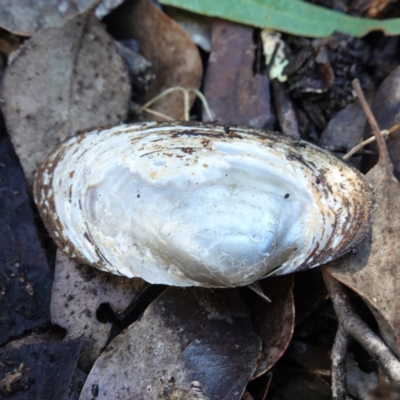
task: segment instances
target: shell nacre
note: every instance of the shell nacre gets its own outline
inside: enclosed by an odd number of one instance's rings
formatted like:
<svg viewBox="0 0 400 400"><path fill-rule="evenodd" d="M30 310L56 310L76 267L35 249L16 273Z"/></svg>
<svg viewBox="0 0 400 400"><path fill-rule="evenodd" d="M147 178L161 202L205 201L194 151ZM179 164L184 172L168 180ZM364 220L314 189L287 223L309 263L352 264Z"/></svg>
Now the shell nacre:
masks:
<svg viewBox="0 0 400 400"><path fill-rule="evenodd" d="M284 274L317 266L343 255L361 240L371 221L374 208L373 192L363 175L322 149L302 141L294 141L274 133L245 128L183 122L169 123L149 122L81 133L59 145L49 156L38 171L35 186L35 200L48 230L59 247L69 255L100 269L129 277L140 277L149 282L181 286L231 287L247 285L258 279L274 274Z"/></svg>

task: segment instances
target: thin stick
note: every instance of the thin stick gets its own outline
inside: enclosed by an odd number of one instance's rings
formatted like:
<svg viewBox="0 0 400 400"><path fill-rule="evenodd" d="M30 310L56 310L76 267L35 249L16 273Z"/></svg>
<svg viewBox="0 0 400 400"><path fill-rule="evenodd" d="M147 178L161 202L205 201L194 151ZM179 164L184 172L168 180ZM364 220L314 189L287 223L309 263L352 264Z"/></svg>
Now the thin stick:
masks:
<svg viewBox="0 0 400 400"><path fill-rule="evenodd" d="M359 151L365 146L375 141L377 141L376 140L375 136L372 136L351 149L351 150L342 157L343 160L347 160L353 155ZM390 135L400 130L400 124L396 124L388 130L382 130L381 132L384 138L386 138Z"/></svg>
<svg viewBox="0 0 400 400"><path fill-rule="evenodd" d="M346 400L346 356L347 352L351 339L350 335L345 331L341 323L339 325L335 338L333 346L331 355L332 363L332 379L331 383L332 393L332 400Z"/></svg>
<svg viewBox="0 0 400 400"><path fill-rule="evenodd" d="M375 141L377 141L376 140L375 136L372 136L351 149L351 150L342 157L343 160L347 160L353 155L359 151L365 146ZM384 133L384 131L381 132Z"/></svg>
<svg viewBox="0 0 400 400"><path fill-rule="evenodd" d="M271 303L271 300L266 296L262 290L262 289L258 281L256 281L249 285L248 284L248 288L255 292L257 294L269 303Z"/></svg>
<svg viewBox="0 0 400 400"><path fill-rule="evenodd" d="M386 144L382 134L375 118L366 100L358 79L354 79L352 83L353 88L359 100L361 106L371 127L373 133L376 138L378 148L379 156L379 162L383 163L384 167L389 171L392 171L393 168L390 159Z"/></svg>
<svg viewBox="0 0 400 400"><path fill-rule="evenodd" d="M358 315L353 308L346 294L342 288L342 285L330 275L326 267L322 267L322 274L334 308L340 324L342 324L344 330L356 340L372 357L378 361L383 371L394 386L400 386L400 362L386 345L367 325Z"/></svg>

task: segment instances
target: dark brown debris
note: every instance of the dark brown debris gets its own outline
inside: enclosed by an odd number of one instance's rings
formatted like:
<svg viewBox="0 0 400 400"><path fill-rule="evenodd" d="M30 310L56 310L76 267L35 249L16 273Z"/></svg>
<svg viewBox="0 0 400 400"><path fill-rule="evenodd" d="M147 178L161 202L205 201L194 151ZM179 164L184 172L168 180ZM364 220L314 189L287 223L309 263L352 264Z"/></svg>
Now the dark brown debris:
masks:
<svg viewBox="0 0 400 400"><path fill-rule="evenodd" d="M40 327L50 320L50 300L52 277L45 255L38 238L31 207L23 174L11 144L8 139L0 139L0 236L1 240L0 253L0 344L26 331Z"/></svg>
<svg viewBox="0 0 400 400"><path fill-rule="evenodd" d="M35 344L24 345L16 349L5 351L0 354L1 359L0 368L0 399L15 400L68 400L68 391L76 366L82 344L80 339L63 342L54 342L48 343L44 342Z"/></svg>

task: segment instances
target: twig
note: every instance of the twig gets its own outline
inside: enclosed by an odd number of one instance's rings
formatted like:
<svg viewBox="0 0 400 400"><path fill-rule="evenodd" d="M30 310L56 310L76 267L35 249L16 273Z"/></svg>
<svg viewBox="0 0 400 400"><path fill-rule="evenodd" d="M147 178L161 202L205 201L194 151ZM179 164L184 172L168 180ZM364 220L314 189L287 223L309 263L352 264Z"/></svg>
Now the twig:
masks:
<svg viewBox="0 0 400 400"><path fill-rule="evenodd" d="M325 284L328 290L334 308L340 324L342 324L344 330L350 335L374 358L378 361L383 371L393 385L400 386L400 363L390 350L385 344L367 325L357 314L353 308L347 296L343 290L342 285L331 276L325 267L322 267L322 272Z"/></svg>
<svg viewBox="0 0 400 400"><path fill-rule="evenodd" d="M255 292L257 294L262 298L269 303L271 303L271 301L264 293L259 282L257 281L256 281L249 285L248 284L248 288Z"/></svg>
<svg viewBox="0 0 400 400"><path fill-rule="evenodd" d="M376 141L375 135L363 141L354 147L347 153L341 158L344 160L346 160L359 151L365 146L375 141ZM400 130L400 124L397 124L387 130L382 130L381 132L385 139L386 138L390 135Z"/></svg>
<svg viewBox="0 0 400 400"><path fill-rule="evenodd" d="M336 333L331 355L332 363L332 380L331 384L332 390L332 400L346 400L346 356L347 352L351 339L350 335L345 331L341 323L339 323L338 329Z"/></svg>
<svg viewBox="0 0 400 400"><path fill-rule="evenodd" d="M385 141L375 118L366 100L358 79L352 80L352 85L355 92L362 108L371 127L373 133L376 139L377 144L379 153L379 162L383 163L385 169L391 172L393 169Z"/></svg>

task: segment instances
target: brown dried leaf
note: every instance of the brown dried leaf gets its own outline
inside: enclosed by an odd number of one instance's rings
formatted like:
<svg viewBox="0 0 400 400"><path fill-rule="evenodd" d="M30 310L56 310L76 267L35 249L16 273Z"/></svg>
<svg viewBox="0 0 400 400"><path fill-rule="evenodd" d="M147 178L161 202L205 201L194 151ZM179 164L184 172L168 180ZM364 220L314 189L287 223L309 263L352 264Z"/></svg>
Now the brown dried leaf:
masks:
<svg viewBox="0 0 400 400"><path fill-rule="evenodd" d="M381 129L388 129L395 125L400 123L400 67L398 67L386 78L380 86L376 94L371 106L372 111L376 119L378 124ZM398 132L389 136L387 140L387 145L391 160L394 166L394 173L397 179L400 179L400 133Z"/></svg>
<svg viewBox="0 0 400 400"><path fill-rule="evenodd" d="M59 251L58 251L51 303L51 321L67 330L66 339L83 338L83 346L80 359L80 365L83 370L88 371L104 347L108 339L112 324L108 322L100 322L96 316L100 304L109 304L115 313L122 313L134 299L138 297L148 285L139 278L131 279L100 271L92 267L76 264Z"/></svg>
<svg viewBox="0 0 400 400"><path fill-rule="evenodd" d="M337 280L351 288L363 298L373 313L379 325L381 334L386 343L395 354L400 358L400 310L397 300L400 295L400 246L397 240L400 234L400 184L394 176L393 171L383 139L381 140L379 162L372 170L368 172L367 177L375 191L377 207L375 219L370 232L360 245L353 252L330 264L328 270Z"/></svg>
<svg viewBox="0 0 400 400"><path fill-rule="evenodd" d="M174 21L148 0L140 0L134 1L130 0L121 5L104 20L108 26L109 30L118 40L133 39L138 41L140 52L146 59L152 63L155 78L149 86L149 90L137 100L142 105L156 96L166 89L176 86L188 88L198 88L200 84L202 75L202 63L198 50L185 31ZM150 107L154 110L179 120L183 119L184 113L183 98L182 93L178 92L167 95ZM160 120L160 118L146 113L145 120Z"/></svg>
<svg viewBox="0 0 400 400"><path fill-rule="evenodd" d="M128 73L112 39L93 15L86 13L69 20L61 28L49 28L39 33L26 42L7 70L2 85L2 107L7 127L29 184L33 183L33 177L37 167L53 147L72 133L77 131L109 124L116 124L124 120L128 111L130 92Z"/></svg>
<svg viewBox="0 0 400 400"><path fill-rule="evenodd" d="M264 292L271 300L269 304L263 299L255 294L251 293L249 306L255 330L262 340L262 349L253 378L260 376L270 370L283 354L286 350L291 340L294 328L294 320L295 314L293 292L294 276L292 275L268 278L259 282Z"/></svg>
<svg viewBox="0 0 400 400"><path fill-rule="evenodd" d="M259 128L272 128L274 123L274 117L271 111L269 81L267 76L253 73L253 66L255 58L255 47L253 41L253 28L226 21L215 20L212 27L212 52L209 59L205 81L205 94L215 118L220 124L233 124ZM210 120L203 111L203 120Z"/></svg>
<svg viewBox="0 0 400 400"><path fill-rule="evenodd" d="M81 394L80 400L92 399L91 389L95 384L98 388L97 400L108 400L111 393L118 394L120 400L141 399L220 399L231 400L240 399L255 368L260 349L260 340L253 331L248 311L242 302L238 289L215 290L196 288L171 288L166 290L146 311L140 320L134 323L113 340L96 362L90 373Z"/></svg>
<svg viewBox="0 0 400 400"><path fill-rule="evenodd" d="M0 4L0 26L5 29L15 34L25 36L29 36L38 31L48 27L57 27L62 25L64 21L73 17L86 11L100 1L98 0L50 0L45 1L29 0L3 0Z"/></svg>

